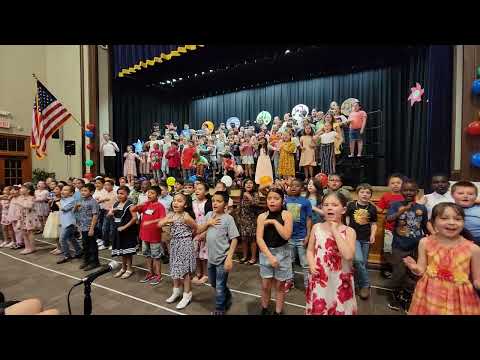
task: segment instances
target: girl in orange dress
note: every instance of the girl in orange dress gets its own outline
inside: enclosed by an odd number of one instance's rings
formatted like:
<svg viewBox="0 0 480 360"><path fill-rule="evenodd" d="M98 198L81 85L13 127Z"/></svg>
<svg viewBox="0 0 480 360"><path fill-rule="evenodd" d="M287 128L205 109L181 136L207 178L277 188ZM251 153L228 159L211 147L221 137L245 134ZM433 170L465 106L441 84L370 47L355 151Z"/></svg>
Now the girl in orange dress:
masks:
<svg viewBox="0 0 480 360"><path fill-rule="evenodd" d="M480 315L480 298L475 289L480 289L480 247L463 237L465 213L461 207L452 203L441 203L433 207L431 221L436 233L421 240L419 244L417 263L412 257L406 257L404 261L407 267L415 274L422 277L417 283L410 308L408 313L412 315Z"/></svg>
<svg viewBox="0 0 480 360"><path fill-rule="evenodd" d="M281 177L295 176L295 160L296 146L291 140L291 136L290 132L286 131L283 135L282 140L279 147L280 148L279 153L280 153L279 158L278 176Z"/></svg>

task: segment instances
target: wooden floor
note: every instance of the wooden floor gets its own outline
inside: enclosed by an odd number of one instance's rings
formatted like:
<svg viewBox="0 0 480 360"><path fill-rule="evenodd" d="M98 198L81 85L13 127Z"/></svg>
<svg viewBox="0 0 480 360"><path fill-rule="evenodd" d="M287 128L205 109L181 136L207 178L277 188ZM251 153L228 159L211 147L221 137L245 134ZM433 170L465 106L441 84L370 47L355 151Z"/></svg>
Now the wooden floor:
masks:
<svg viewBox="0 0 480 360"><path fill-rule="evenodd" d="M113 278L112 274L103 275L96 280L92 287L93 314L102 315L209 315L214 309L214 290L208 285L195 286L193 290L193 302L184 310L175 310L175 304L166 304L165 299L171 295L172 282L168 274L168 265L162 265L163 281L155 287L138 282L145 276L144 261L143 256L134 256L135 274L130 278L125 280ZM71 286L86 275L83 270L79 270L80 260L76 260L60 265L55 264L57 257L48 253L54 248L51 241L38 238L37 242L39 250L34 254L20 255L18 250L0 248L0 289L8 300L39 297L48 308L56 308L63 314L68 315L67 294ZM249 266L235 262L229 278L229 286L233 294L233 304L228 315L259 315L261 289L258 265ZM378 271L370 271L372 287L371 297L365 301L357 298L360 315L401 315L387 308L390 291L382 286L385 281ZM295 281L297 286L286 295L285 315L303 315L305 307L305 299L303 287L303 276L300 269L296 267ZM72 292L71 301L72 314L83 314L83 286L79 286ZM99 253L102 264L108 263L111 259L109 250L104 250Z"/></svg>

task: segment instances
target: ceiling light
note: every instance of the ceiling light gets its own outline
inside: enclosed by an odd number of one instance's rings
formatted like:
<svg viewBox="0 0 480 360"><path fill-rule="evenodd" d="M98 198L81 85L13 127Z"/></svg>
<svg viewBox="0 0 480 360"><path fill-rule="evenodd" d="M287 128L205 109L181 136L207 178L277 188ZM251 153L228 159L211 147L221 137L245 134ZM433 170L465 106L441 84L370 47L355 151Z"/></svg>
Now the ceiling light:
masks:
<svg viewBox="0 0 480 360"><path fill-rule="evenodd" d="M210 72L213 72L212 68L211 70L210 68Z"/></svg>
<svg viewBox="0 0 480 360"><path fill-rule="evenodd" d="M174 82L176 82L176 79L171 80Z"/></svg>
<svg viewBox="0 0 480 360"><path fill-rule="evenodd" d="M195 77L199 76L197 75L199 74L195 73Z"/></svg>
<svg viewBox="0 0 480 360"><path fill-rule="evenodd" d="M200 73L203 75L206 73L204 72Z"/></svg>
<svg viewBox="0 0 480 360"><path fill-rule="evenodd" d="M183 78L179 78L179 81L183 80Z"/></svg>
<svg viewBox="0 0 480 360"><path fill-rule="evenodd" d="M168 80L165 82L168 84L170 84L170 81Z"/></svg>
<svg viewBox="0 0 480 360"><path fill-rule="evenodd" d="M289 54L291 52L288 48L285 52L285 54Z"/></svg>

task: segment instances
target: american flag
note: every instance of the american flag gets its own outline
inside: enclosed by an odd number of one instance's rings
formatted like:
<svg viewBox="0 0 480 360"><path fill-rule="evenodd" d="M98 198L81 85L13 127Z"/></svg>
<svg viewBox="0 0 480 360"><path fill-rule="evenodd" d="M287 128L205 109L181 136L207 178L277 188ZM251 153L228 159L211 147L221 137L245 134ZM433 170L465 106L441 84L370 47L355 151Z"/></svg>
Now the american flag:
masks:
<svg viewBox="0 0 480 360"><path fill-rule="evenodd" d="M41 82L37 80L37 93L34 100L32 122L31 147L36 150L37 158L42 159L45 157L46 153L47 140L72 116L63 105L45 88Z"/></svg>

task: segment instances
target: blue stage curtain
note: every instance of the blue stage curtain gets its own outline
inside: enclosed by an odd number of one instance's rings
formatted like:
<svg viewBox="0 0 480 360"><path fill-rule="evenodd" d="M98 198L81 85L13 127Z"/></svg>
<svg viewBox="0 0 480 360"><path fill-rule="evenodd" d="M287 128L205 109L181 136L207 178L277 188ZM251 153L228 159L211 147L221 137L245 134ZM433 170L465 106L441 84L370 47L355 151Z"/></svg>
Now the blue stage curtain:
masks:
<svg viewBox="0 0 480 360"><path fill-rule="evenodd" d="M141 62L141 61L152 60L156 57L160 56L160 54L167 54L178 49L179 47L185 45L113 45L113 56L115 76L124 69L127 69Z"/></svg>

